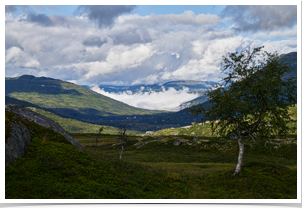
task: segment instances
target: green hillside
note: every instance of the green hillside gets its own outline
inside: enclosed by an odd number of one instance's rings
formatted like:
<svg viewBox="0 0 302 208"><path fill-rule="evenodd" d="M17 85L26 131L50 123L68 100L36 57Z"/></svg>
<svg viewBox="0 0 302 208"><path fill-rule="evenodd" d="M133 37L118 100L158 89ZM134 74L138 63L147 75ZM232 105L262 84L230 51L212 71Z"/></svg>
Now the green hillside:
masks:
<svg viewBox="0 0 302 208"><path fill-rule="evenodd" d="M42 115L43 115L59 124L61 126L67 131L70 133L97 133L102 126L103 128L102 134L116 134L116 135L120 133L120 129L114 127L108 126L98 125L85 122L82 122L75 119L68 118L64 118L57 115L48 111L43 110L38 108L30 107L28 107L32 110ZM142 132L137 131L133 130L127 130L127 134L130 135L134 135L142 133Z"/></svg>
<svg viewBox="0 0 302 208"><path fill-rule="evenodd" d="M148 135L151 136L171 136L175 135L194 136L210 137L214 137L218 136L215 132L213 133L212 134L210 122L206 121L205 123L195 123L195 122L190 125L178 128L170 128L162 129L152 133ZM293 120L297 121L297 104L294 105L290 107L289 108L289 112ZM297 135L297 123L295 122L291 122L293 123L288 123L288 126L292 128L295 127L296 131L290 133L293 135Z"/></svg>
<svg viewBox="0 0 302 208"><path fill-rule="evenodd" d="M36 77L28 75L24 75L16 78L5 78L5 95L23 101L31 103L43 108L46 108L61 115L78 119L89 120L98 120L102 116L132 115L148 115L160 113L164 111L153 111L136 108L97 93L84 87L56 79L41 77Z"/></svg>
<svg viewBox="0 0 302 208"><path fill-rule="evenodd" d="M245 154L242 172L235 177L231 177L237 162L238 150L236 141L219 138L202 138L197 142L192 141L193 136L171 137L129 137L121 160L118 159L122 145L117 142L117 136L109 135L102 135L99 139L99 145L92 156L91 152L95 149L92 140L96 135L74 135L74 138L82 144L86 151L85 153L76 148L61 135L50 129L42 127L32 122L26 121L12 113L5 111L5 124L22 122L32 133L32 140L25 157L17 159L14 163L5 167L5 199L12 199L297 199L297 139L275 141L279 146L273 149L273 154L265 150L245 144ZM182 140L180 146L173 146L176 140ZM157 140L146 145L146 141ZM143 147L137 148L141 143L145 143ZM11 132L5 131L6 135Z"/></svg>

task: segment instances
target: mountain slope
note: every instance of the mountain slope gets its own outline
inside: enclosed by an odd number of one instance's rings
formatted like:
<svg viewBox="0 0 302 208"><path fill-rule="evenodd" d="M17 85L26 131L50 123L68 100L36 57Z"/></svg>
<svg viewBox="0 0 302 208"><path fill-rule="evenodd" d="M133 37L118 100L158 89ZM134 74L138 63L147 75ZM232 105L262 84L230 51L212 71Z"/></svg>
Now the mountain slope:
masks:
<svg viewBox="0 0 302 208"><path fill-rule="evenodd" d="M97 93L84 87L56 79L41 77L40 78L28 75L24 75L16 78L5 78L5 95L23 101L28 102L43 108L46 108L60 115L85 120L98 120L102 116L129 115L141 115L161 113L164 111L153 111L136 108Z"/></svg>

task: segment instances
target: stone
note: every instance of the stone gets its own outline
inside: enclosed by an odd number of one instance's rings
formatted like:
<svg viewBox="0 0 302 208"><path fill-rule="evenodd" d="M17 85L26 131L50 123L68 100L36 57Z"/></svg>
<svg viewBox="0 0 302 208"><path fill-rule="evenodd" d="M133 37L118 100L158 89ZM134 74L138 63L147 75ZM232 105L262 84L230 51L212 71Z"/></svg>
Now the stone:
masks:
<svg viewBox="0 0 302 208"><path fill-rule="evenodd" d="M31 142L31 135L29 129L21 122L15 123L11 122L10 130L10 134L9 134L6 142L5 143L5 165L8 165L14 162L17 158L22 157L26 154L28 148ZM6 105L4 110L14 113L18 116L25 120L33 121L39 125L48 128L50 128L58 133L62 134L66 139L79 149L85 152L85 151L81 144L72 137L60 126L53 121L49 119L44 116L32 111L24 106L14 105Z"/></svg>
<svg viewBox="0 0 302 208"><path fill-rule="evenodd" d="M175 146L179 146L181 142L181 141L178 140L174 142L173 145Z"/></svg>
<svg viewBox="0 0 302 208"><path fill-rule="evenodd" d="M196 137L193 137L192 141L196 142L199 141L199 138L195 136Z"/></svg>
<svg viewBox="0 0 302 208"><path fill-rule="evenodd" d="M50 128L55 131L61 134L69 141L75 146L79 149L85 152L84 148L81 145L78 141L77 141L71 136L60 126L53 121L42 115L32 111L29 109L23 106L17 105L6 105L5 108L5 110L12 112L16 114L22 118L26 120L33 121L39 125L48 128Z"/></svg>
<svg viewBox="0 0 302 208"><path fill-rule="evenodd" d="M31 136L29 131L26 126L19 122L18 124L12 123L10 124L12 125L10 129L10 135L7 140L5 144L5 165L8 165L16 161L17 158L22 157L24 156L31 142Z"/></svg>
<svg viewBox="0 0 302 208"><path fill-rule="evenodd" d="M157 141L158 140L150 140L152 141L148 141L136 147L139 148L140 148L145 145L149 143Z"/></svg>

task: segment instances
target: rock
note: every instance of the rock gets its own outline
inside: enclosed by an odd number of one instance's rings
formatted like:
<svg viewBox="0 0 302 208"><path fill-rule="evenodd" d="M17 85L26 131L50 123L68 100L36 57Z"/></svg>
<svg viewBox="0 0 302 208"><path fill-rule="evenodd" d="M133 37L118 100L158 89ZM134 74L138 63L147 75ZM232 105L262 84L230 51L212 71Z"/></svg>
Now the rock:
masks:
<svg viewBox="0 0 302 208"><path fill-rule="evenodd" d="M199 141L199 138L195 136L195 137L191 140L195 142Z"/></svg>
<svg viewBox="0 0 302 208"><path fill-rule="evenodd" d="M85 152L84 148L81 145L78 141L77 141L71 136L60 126L53 121L42 115L32 111L29 109L23 106L17 105L6 105L5 108L5 110L12 112L24 119L26 120L33 121L39 125L48 128L50 128L55 131L61 134L69 141L75 146L79 149Z"/></svg>
<svg viewBox="0 0 302 208"><path fill-rule="evenodd" d="M152 141L148 141L136 147L139 148L151 142L154 142L158 140L150 140Z"/></svg>
<svg viewBox="0 0 302 208"><path fill-rule="evenodd" d="M174 146L180 146L178 145L182 142L178 140L173 143Z"/></svg>
<svg viewBox="0 0 302 208"><path fill-rule="evenodd" d="M31 142L31 136L29 131L26 126L19 122L18 124L12 123L10 124L12 125L10 129L10 135L7 140L5 144L5 165L8 165L14 162L17 158L22 157L24 156Z"/></svg>

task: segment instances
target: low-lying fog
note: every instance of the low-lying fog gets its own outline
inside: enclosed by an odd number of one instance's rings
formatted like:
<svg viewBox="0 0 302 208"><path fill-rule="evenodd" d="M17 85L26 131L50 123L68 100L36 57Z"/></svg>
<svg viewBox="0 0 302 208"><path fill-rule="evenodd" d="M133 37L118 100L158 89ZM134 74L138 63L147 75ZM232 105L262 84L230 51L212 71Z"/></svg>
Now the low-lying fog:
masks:
<svg viewBox="0 0 302 208"><path fill-rule="evenodd" d="M122 102L135 107L140 108L152 110L161 110L176 111L180 110L179 108L180 104L195 99L200 95L192 93L189 93L189 88L185 88L185 87L181 90L177 90L173 88L166 90L162 87L162 91L158 92L152 91L146 92L142 92L143 87L142 90L136 93L130 92L132 91L127 91L120 93L107 92L97 86L94 86L90 88L96 92L111 98Z"/></svg>

